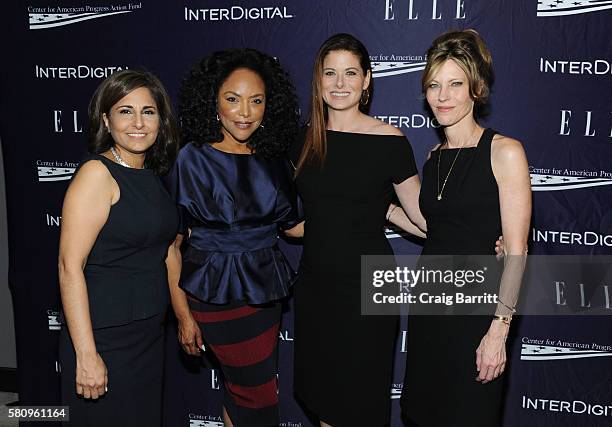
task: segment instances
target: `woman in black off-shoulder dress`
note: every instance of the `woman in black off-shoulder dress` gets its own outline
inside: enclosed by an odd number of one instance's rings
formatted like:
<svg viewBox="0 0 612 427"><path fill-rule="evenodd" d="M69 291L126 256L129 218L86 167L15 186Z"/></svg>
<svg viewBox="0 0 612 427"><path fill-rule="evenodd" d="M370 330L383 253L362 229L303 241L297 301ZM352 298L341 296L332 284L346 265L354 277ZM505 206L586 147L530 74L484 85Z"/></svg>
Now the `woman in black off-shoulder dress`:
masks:
<svg viewBox="0 0 612 427"><path fill-rule="evenodd" d="M304 249L295 291L295 341L294 390L301 402L319 418L322 426L379 427L389 422L391 378L397 329L397 316L370 316L361 314L361 255L391 255L392 251L383 231L387 210L395 192L417 222L422 221L417 206L419 180L411 147L400 131L363 113L369 101L371 69L366 48L350 34L339 34L326 41L319 50L314 69L311 120L305 132L292 149L292 160L297 167L296 182L303 202L305 218Z"/></svg>

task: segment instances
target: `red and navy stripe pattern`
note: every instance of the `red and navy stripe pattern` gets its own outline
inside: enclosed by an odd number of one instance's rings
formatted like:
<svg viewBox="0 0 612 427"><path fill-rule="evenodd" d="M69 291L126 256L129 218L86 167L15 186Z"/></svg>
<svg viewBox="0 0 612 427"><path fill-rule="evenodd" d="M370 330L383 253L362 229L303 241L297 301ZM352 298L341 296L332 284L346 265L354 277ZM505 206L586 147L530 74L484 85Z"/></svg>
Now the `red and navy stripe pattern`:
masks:
<svg viewBox="0 0 612 427"><path fill-rule="evenodd" d="M277 349L279 325L281 317L281 303L275 303L253 306L240 302L223 305L209 304L190 298L189 303L192 315L199 325L207 348L214 353L221 366L225 388L224 404L235 427L253 427L279 425L277 378Z"/></svg>

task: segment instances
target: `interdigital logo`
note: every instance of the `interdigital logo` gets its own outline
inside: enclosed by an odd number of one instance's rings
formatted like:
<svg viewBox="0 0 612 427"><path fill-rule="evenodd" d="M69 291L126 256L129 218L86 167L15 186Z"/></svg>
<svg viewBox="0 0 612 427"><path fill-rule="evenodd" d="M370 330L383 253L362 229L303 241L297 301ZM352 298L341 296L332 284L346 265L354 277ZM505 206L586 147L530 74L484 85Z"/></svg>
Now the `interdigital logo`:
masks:
<svg viewBox="0 0 612 427"><path fill-rule="evenodd" d="M582 14L591 12L604 11L602 10L612 9L612 1L608 0L537 0L537 16L541 17L560 16Z"/></svg>
<svg viewBox="0 0 612 427"><path fill-rule="evenodd" d="M279 340L286 342L290 342L295 340L294 339L291 335L289 330L285 329L286 330L280 330L279 333Z"/></svg>
<svg viewBox="0 0 612 427"><path fill-rule="evenodd" d="M382 121L398 128L415 129L423 128L428 129L435 128L439 128L440 126L436 119L422 114L400 115L379 115L381 114L373 116Z"/></svg>
<svg viewBox="0 0 612 427"><path fill-rule="evenodd" d="M96 67L85 65L59 67L55 66L43 66L35 65L35 77L41 79L87 79L91 78L100 79L106 78L114 73L129 68L126 66L122 66Z"/></svg>
<svg viewBox="0 0 612 427"><path fill-rule="evenodd" d="M535 398L522 395L522 408L525 409L550 412L563 412L571 414L584 414L596 416L602 416L607 417L612 416L612 405L607 403L599 404L595 404L577 400L568 401L559 399L541 398Z"/></svg>
<svg viewBox="0 0 612 427"><path fill-rule="evenodd" d="M532 232L532 241L539 243L548 243L572 245L591 246L601 246L612 247L612 234L607 235L592 231L572 232L567 231L545 230L539 230L533 227Z"/></svg>
<svg viewBox="0 0 612 427"><path fill-rule="evenodd" d="M46 213L45 215L46 225L53 228L54 227L60 227L61 225L61 216L57 216Z"/></svg>
<svg viewBox="0 0 612 427"><path fill-rule="evenodd" d="M237 5L224 8L194 8L184 7L184 21L229 21L252 20L292 19L294 16L288 12L287 7L272 6L247 8L242 6Z"/></svg>
<svg viewBox="0 0 612 427"><path fill-rule="evenodd" d="M74 24L80 22L115 15L129 13L133 12L142 8L142 3L130 3L125 4L102 6L95 6L87 5L75 7L34 7L28 6L29 22L29 30L35 30L46 29Z"/></svg>
<svg viewBox="0 0 612 427"><path fill-rule="evenodd" d="M597 59L589 61L564 60L554 59L547 59L540 57L539 70L542 73L561 74L584 75L605 75L612 74L612 64L610 61L603 59Z"/></svg>

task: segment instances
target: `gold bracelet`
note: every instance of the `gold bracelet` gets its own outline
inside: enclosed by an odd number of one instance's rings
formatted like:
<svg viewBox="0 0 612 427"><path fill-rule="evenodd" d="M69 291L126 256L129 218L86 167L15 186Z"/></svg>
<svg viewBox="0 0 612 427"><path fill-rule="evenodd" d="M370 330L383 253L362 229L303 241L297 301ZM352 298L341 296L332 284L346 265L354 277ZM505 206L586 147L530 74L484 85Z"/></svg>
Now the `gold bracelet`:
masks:
<svg viewBox="0 0 612 427"><path fill-rule="evenodd" d="M494 320L498 320L507 325L510 325L511 319L512 321L512 317L511 315L507 316L503 315L495 315L494 318Z"/></svg>

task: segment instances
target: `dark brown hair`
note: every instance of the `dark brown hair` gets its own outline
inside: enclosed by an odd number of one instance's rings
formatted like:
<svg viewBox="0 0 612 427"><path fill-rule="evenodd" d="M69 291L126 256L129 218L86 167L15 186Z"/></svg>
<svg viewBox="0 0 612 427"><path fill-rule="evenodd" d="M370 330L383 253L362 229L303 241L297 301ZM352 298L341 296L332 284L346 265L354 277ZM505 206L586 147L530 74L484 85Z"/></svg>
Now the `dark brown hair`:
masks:
<svg viewBox="0 0 612 427"><path fill-rule="evenodd" d="M104 80L96 90L89 104L89 111L90 127L88 152L96 154L101 154L116 144L104 125L103 114L109 115L113 105L134 90L143 87L148 89L156 104L160 120L158 135L154 144L147 151L144 166L152 170L158 175L165 175L171 168L178 152L179 138L168 94L159 79L149 72L128 69L113 74Z"/></svg>
<svg viewBox="0 0 612 427"><path fill-rule="evenodd" d="M300 156L296 166L296 176L305 164L312 161L322 166L326 156L327 146L326 141L327 107L323 101L321 83L323 75L323 64L326 57L331 51L347 51L355 55L358 59L364 76L371 72L371 65L368 52L364 45L351 34L341 33L329 38L322 44L316 56L313 69L309 125L306 131L305 142ZM372 78L364 94L366 101L360 103L359 109L363 112L367 112L372 90Z"/></svg>
<svg viewBox="0 0 612 427"><path fill-rule="evenodd" d="M445 33L435 39L427 53L427 62L421 81L423 94L425 93L434 76L446 60L452 59L465 73L468 79L470 95L477 107L481 108L487 104L491 86L493 81L492 62L492 57L481 36L474 29L468 29L461 31L453 31Z"/></svg>

